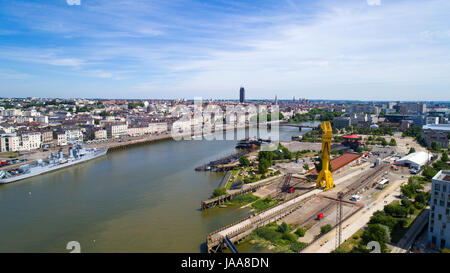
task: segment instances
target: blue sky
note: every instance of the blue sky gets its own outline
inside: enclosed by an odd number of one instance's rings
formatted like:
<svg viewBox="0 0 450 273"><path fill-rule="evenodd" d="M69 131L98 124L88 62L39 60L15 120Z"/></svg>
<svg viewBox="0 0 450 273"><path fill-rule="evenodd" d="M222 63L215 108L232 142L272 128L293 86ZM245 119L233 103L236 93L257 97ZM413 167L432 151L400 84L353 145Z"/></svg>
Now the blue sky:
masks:
<svg viewBox="0 0 450 273"><path fill-rule="evenodd" d="M209 0L197 1L177 0L163 1L141 0L81 0L78 6L75 0L0 0L0 97L22 97L27 96L52 97L153 98L237 98L239 87L243 84L249 98L288 98L387 100L450 100L450 0L355 0L318 1L284 0L257 1Z"/></svg>

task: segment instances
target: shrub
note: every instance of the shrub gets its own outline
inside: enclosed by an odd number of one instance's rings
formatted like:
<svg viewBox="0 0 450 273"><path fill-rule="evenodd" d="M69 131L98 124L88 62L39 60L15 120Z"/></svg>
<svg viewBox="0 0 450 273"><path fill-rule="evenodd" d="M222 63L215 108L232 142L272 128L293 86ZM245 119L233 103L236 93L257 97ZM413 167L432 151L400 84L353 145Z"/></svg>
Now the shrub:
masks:
<svg viewBox="0 0 450 273"><path fill-rule="evenodd" d="M370 219L369 224L379 224L387 226L392 229L396 224L397 223L397 219L389 215L388 215L383 211L376 211Z"/></svg>
<svg viewBox="0 0 450 273"><path fill-rule="evenodd" d="M413 204L413 202L409 200L405 199L402 199L401 201L401 205L407 208L411 207Z"/></svg>
<svg viewBox="0 0 450 273"><path fill-rule="evenodd" d="M233 203L237 203L244 204L253 202L259 199L260 198L250 193L247 194L241 195L240 195L233 198L232 201Z"/></svg>
<svg viewBox="0 0 450 273"><path fill-rule="evenodd" d="M298 228L295 233L300 237L304 237L305 233L306 233L305 229L301 228Z"/></svg>
<svg viewBox="0 0 450 273"><path fill-rule="evenodd" d="M291 242L297 242L298 237L295 233L285 232L284 234L283 232L282 239L284 239Z"/></svg>
<svg viewBox="0 0 450 273"><path fill-rule="evenodd" d="M331 230L332 228L333 227L329 224L322 226L321 229L321 234L325 234Z"/></svg>
<svg viewBox="0 0 450 273"><path fill-rule="evenodd" d="M394 217L400 218L407 217L408 213L408 209L399 205L393 204L388 204L390 205L386 205L384 208L385 213Z"/></svg>
<svg viewBox="0 0 450 273"><path fill-rule="evenodd" d="M255 233L260 237L269 241L274 242L282 237L282 234L269 227L265 226L266 227L261 227L255 230Z"/></svg>
<svg viewBox="0 0 450 273"><path fill-rule="evenodd" d="M291 251L296 252L300 251L301 250L307 246L307 244L303 242L295 242L291 244L290 249Z"/></svg>
<svg viewBox="0 0 450 273"><path fill-rule="evenodd" d="M216 188L213 193L212 197L217 197L223 195L225 195L227 192L225 188L221 187L217 188Z"/></svg>
<svg viewBox="0 0 450 273"><path fill-rule="evenodd" d="M426 177L426 178L430 180L436 175L438 171L432 167L428 166L425 166L423 170L422 175Z"/></svg>
<svg viewBox="0 0 450 273"><path fill-rule="evenodd" d="M288 225L284 222L282 222L282 224L278 227L277 231L281 233L285 233L289 231L289 229Z"/></svg>

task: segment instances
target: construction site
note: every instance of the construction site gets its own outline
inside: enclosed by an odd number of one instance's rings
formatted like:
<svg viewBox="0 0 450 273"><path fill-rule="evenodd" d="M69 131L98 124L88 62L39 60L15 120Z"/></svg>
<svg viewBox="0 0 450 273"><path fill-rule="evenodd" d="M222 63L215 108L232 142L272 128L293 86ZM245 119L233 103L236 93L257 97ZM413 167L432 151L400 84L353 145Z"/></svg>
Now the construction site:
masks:
<svg viewBox="0 0 450 273"><path fill-rule="evenodd" d="M261 181L252 188L248 184L245 190L262 199L268 197L280 201L275 205L258 212L253 212L247 217L223 227L208 234L206 240L207 250L212 253L221 252L226 248L230 251L239 252L239 243L257 229L272 223L280 224L284 222L292 228L291 232L302 227L306 232L298 241L307 246L296 252L330 252L339 247L352 233L346 232L352 229L359 229L363 227L376 206L384 205L395 197L401 184L405 182L409 176L409 169L394 166L391 159L393 153L388 153L382 158L371 153L363 154L351 152L347 152L332 158L331 153L331 125L325 121L322 125L322 144L321 155L322 169L318 172L315 167L307 171L302 171L291 168L285 164L276 164L273 168L281 171L281 175ZM323 230L324 225L330 227L330 231L325 234Z"/></svg>

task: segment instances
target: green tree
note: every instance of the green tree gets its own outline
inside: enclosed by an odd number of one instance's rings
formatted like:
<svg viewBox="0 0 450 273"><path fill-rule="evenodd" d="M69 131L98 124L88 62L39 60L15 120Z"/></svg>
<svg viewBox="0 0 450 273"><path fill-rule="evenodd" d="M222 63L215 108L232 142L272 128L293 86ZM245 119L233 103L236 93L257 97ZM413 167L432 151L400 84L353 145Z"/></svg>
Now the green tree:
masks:
<svg viewBox="0 0 450 273"><path fill-rule="evenodd" d="M247 167L250 166L250 162L248 158L244 156L241 156L239 160L241 166Z"/></svg>
<svg viewBox="0 0 450 273"><path fill-rule="evenodd" d="M422 175L425 177L429 180L430 180L436 175L438 171L432 167L428 166L425 166L423 170Z"/></svg>
<svg viewBox="0 0 450 273"><path fill-rule="evenodd" d="M409 154L417 152L416 151L414 147L410 148L409 152L407 153Z"/></svg>
<svg viewBox="0 0 450 273"><path fill-rule="evenodd" d="M447 153L445 152L443 152L441 157L441 161L445 162L445 163L449 161L449 158Z"/></svg>
<svg viewBox="0 0 450 273"><path fill-rule="evenodd" d="M289 232L289 228L287 224L284 222L281 223L283 224L279 225L278 230L278 232L283 233Z"/></svg>
<svg viewBox="0 0 450 273"><path fill-rule="evenodd" d="M261 158L258 163L258 173L262 174L263 175L267 172L270 165L269 161L265 158Z"/></svg>
<svg viewBox="0 0 450 273"><path fill-rule="evenodd" d="M382 251L385 252L387 248L386 243L389 237L389 235L386 229L386 228L379 224L369 224L368 229L364 231L364 232L361 237L362 239L361 243L366 246L369 242L374 241L379 243Z"/></svg>
<svg viewBox="0 0 450 273"><path fill-rule="evenodd" d="M301 228L299 228L294 232L300 237L304 237L305 233L306 233L305 229L304 229L300 227Z"/></svg>
<svg viewBox="0 0 450 273"><path fill-rule="evenodd" d="M439 144L437 142L433 141L431 144L431 148L433 151L437 151L437 152L441 150L441 148Z"/></svg>
<svg viewBox="0 0 450 273"><path fill-rule="evenodd" d="M408 212L407 208L404 207L399 205L393 204L389 204L384 207L384 212L388 215L399 218L407 217L408 216Z"/></svg>

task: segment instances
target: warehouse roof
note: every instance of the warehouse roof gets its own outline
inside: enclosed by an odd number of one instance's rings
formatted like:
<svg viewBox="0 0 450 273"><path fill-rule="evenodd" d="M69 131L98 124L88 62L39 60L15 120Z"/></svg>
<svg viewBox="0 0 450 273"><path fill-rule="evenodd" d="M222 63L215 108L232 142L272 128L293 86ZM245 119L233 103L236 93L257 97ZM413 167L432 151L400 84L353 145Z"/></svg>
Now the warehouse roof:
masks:
<svg viewBox="0 0 450 273"><path fill-rule="evenodd" d="M424 165L431 159L431 155L430 155L426 152L424 152L420 151L422 152L417 152L409 154L404 157L400 159L395 163L398 165L400 165L408 163L411 164L411 163L422 166L423 165Z"/></svg>

